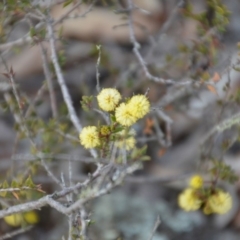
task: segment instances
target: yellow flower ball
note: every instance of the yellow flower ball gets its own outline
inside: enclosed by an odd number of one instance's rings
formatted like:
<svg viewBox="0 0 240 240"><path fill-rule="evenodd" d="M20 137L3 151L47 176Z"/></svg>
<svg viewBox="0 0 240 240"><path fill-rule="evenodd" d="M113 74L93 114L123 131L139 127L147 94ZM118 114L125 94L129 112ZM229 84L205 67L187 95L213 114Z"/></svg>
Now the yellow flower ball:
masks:
<svg viewBox="0 0 240 240"><path fill-rule="evenodd" d="M98 95L97 98L99 107L103 110L108 112L111 111L115 110L115 109L119 102L121 98L121 96L119 92L115 89L111 88L105 88L107 89L103 89Z"/></svg>
<svg viewBox="0 0 240 240"><path fill-rule="evenodd" d="M104 136L106 136L110 134L111 132L110 127L106 125L102 126L101 126L100 130L100 134Z"/></svg>
<svg viewBox="0 0 240 240"><path fill-rule="evenodd" d="M214 214L215 213L220 214L224 214L230 210L232 206L232 198L229 193L227 193L221 190L218 190L217 192L212 195L208 198L207 203Z"/></svg>
<svg viewBox="0 0 240 240"><path fill-rule="evenodd" d="M116 121L122 125L123 126L130 126L134 124L137 120L138 119L134 116L133 115L130 108L129 109L129 105L124 103L121 103L120 106L117 107L115 113Z"/></svg>
<svg viewBox="0 0 240 240"><path fill-rule="evenodd" d="M129 104L129 108L133 116L137 118L138 119L143 118L150 110L150 103L146 96L144 95L136 95L132 97L128 103Z"/></svg>
<svg viewBox="0 0 240 240"><path fill-rule="evenodd" d="M199 175L195 175L192 177L191 178L189 182L189 185L194 188L197 189L201 188L203 185L203 178Z"/></svg>
<svg viewBox="0 0 240 240"><path fill-rule="evenodd" d="M25 221L29 224L37 224L39 221L39 217L36 211L30 211L25 213L24 212L24 217Z"/></svg>
<svg viewBox="0 0 240 240"><path fill-rule="evenodd" d="M87 149L96 147L100 145L100 141L99 134L97 128L98 127L92 126L88 126L83 128L79 135L80 141L81 144Z"/></svg>
<svg viewBox="0 0 240 240"><path fill-rule="evenodd" d="M203 213L207 215L214 213L213 212L213 211L209 205L210 204L206 204L203 209Z"/></svg>
<svg viewBox="0 0 240 240"><path fill-rule="evenodd" d="M136 133L135 132L132 128L129 132L127 132L124 130L117 134L119 137L117 141L115 143L116 147L120 148L124 148L128 151L134 148L136 144L136 140L134 136L135 136Z"/></svg>
<svg viewBox="0 0 240 240"><path fill-rule="evenodd" d="M178 199L178 203L181 208L186 211L191 211L198 210L201 206L202 202L198 197L195 190L191 188L187 188L179 195Z"/></svg>
<svg viewBox="0 0 240 240"><path fill-rule="evenodd" d="M4 221L10 226L14 227L18 227L21 226L24 221L22 215L19 213L15 213L17 214L14 214L4 217Z"/></svg>

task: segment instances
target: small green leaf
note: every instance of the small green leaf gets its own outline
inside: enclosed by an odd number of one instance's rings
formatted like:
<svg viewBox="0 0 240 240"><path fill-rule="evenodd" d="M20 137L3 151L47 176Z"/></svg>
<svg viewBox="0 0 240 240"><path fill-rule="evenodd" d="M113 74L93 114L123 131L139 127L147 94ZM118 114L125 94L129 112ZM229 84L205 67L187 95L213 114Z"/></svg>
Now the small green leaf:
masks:
<svg viewBox="0 0 240 240"><path fill-rule="evenodd" d="M35 187L35 185L32 180L31 176L29 176L24 183L24 185L28 187L33 188Z"/></svg>
<svg viewBox="0 0 240 240"><path fill-rule="evenodd" d="M63 5L63 7L65 7L69 5L74 1L72 0L67 0Z"/></svg>
<svg viewBox="0 0 240 240"><path fill-rule="evenodd" d="M19 187L19 183L18 185L17 181L13 180L11 183L11 187L14 188L18 188Z"/></svg>

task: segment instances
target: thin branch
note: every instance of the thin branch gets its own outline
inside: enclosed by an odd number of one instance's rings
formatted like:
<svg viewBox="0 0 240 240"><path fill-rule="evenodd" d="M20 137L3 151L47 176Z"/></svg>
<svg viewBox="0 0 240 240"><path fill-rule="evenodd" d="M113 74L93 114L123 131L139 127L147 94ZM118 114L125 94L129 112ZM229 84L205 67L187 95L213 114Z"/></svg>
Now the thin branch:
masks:
<svg viewBox="0 0 240 240"><path fill-rule="evenodd" d="M0 189L0 193L3 192L17 192L25 190L31 190L29 191L34 190L38 191L38 189L37 188L33 188L24 186L23 187L17 188L2 188Z"/></svg>
<svg viewBox="0 0 240 240"><path fill-rule="evenodd" d="M93 111L94 111L100 114L103 118L107 124L110 124L109 115L106 113L98 109L94 108L93 107Z"/></svg>
<svg viewBox="0 0 240 240"><path fill-rule="evenodd" d="M86 198L81 198L71 205L67 210L68 213L72 212L79 208L80 208L87 202L91 200L99 197L106 194L112 189L117 186L121 184L127 175L131 174L137 170L141 169L141 164L136 163L131 166L127 167L126 169L120 172L117 172L116 175L113 176L112 181L108 183L105 187L101 189L97 189L97 191L93 191L91 195L84 197Z"/></svg>
<svg viewBox="0 0 240 240"><path fill-rule="evenodd" d="M54 26L55 25L62 22L67 16L68 18L68 15L72 12L78 7L82 4L82 1L81 1L77 3L72 7L62 16L57 20L54 22Z"/></svg>
<svg viewBox="0 0 240 240"><path fill-rule="evenodd" d="M87 233L87 226L88 228L87 219L87 213L84 207L82 207L80 211L81 227L81 234L80 234L83 240L88 240Z"/></svg>
<svg viewBox="0 0 240 240"><path fill-rule="evenodd" d="M201 141L201 145L202 145L213 135L217 132L222 132L230 128L234 125L239 125L240 123L240 113L238 113L224 120L220 123L218 124L208 131L208 133L203 137Z"/></svg>
<svg viewBox="0 0 240 240"><path fill-rule="evenodd" d="M185 85L191 84L192 82L193 81L177 82L176 81L169 79L165 79L157 77L151 74L149 71L145 61L142 56L139 50L140 50L140 45L137 41L134 31L134 25L133 20L132 13L131 10L128 14L128 21L129 31L130 41L133 45L133 51L138 61L141 66L144 73L147 79L151 80L158 83L165 84ZM133 9L133 5L132 0L128 0L128 7L129 9Z"/></svg>
<svg viewBox="0 0 240 240"><path fill-rule="evenodd" d="M14 237L15 236L19 235L23 233L25 233L29 231L34 227L31 226L30 226L20 229L7 233L4 235L0 237L0 240L10 239Z"/></svg>
<svg viewBox="0 0 240 240"><path fill-rule="evenodd" d="M50 40L51 56L51 57L54 67L57 77L58 82L60 86L63 96L65 102L67 106L71 121L79 133L82 129L82 127L72 103L72 100L70 95L64 78L59 64L57 55L56 50L54 38L54 34L52 24L50 18L47 24L47 31L49 35ZM90 150L91 155L95 158L97 158L97 152L93 149Z"/></svg>
<svg viewBox="0 0 240 240"><path fill-rule="evenodd" d="M56 159L64 161L78 162L87 163L95 163L95 164L99 162L104 163L109 163L109 160L104 158L100 158L96 159L91 157L82 156L67 154L53 154L41 153L41 158L46 159ZM11 158L7 158L4 160L8 161L6 160L10 159L14 161L22 161L20 162L34 161L38 159L35 154L14 154L16 155L12 155Z"/></svg>
<svg viewBox="0 0 240 240"><path fill-rule="evenodd" d="M160 30L158 34L157 39L155 43L152 48L150 48L149 52L147 54L147 58L150 58L159 45L159 43L161 39L162 34L166 32L170 28L172 24L175 21L177 14L178 16L179 10L183 5L185 1L184 0L180 0L177 4L173 9L169 15L168 19L165 21Z"/></svg>
<svg viewBox="0 0 240 240"><path fill-rule="evenodd" d="M41 99L47 87L46 88L46 84L43 84L39 89L36 94L36 95L33 100L32 99L30 103L29 104L28 110L27 108L25 115L25 118L28 118L34 109L34 105Z"/></svg>
<svg viewBox="0 0 240 240"><path fill-rule="evenodd" d="M30 32L28 33L21 38L17 39L17 40L2 44L0 44L0 51L9 49L13 47L21 46L27 43L30 43L32 41L32 37L30 36ZM45 23L43 22L41 22L39 23L35 26L36 31L37 30L44 26Z"/></svg>
<svg viewBox="0 0 240 240"><path fill-rule="evenodd" d="M44 157L43 159L40 155L41 163L41 164L44 168L51 179L62 188L64 189L64 187L60 180L57 179L57 178L49 168L44 159Z"/></svg>
<svg viewBox="0 0 240 240"><path fill-rule="evenodd" d="M100 176L100 172L104 168L100 167L91 175L91 178L89 178L82 183L78 183L75 185L64 189L56 193L51 195L47 195L35 201L30 202L16 205L2 210L0 212L0 218L2 218L8 215L9 215L20 212L29 211L35 209L39 209L44 206L48 205L63 213L66 209L62 204L58 203L55 199L58 199L67 195L82 188L82 187L86 186L93 180L99 176Z"/></svg>
<svg viewBox="0 0 240 240"><path fill-rule="evenodd" d="M99 71L99 67L101 59L101 45L97 45L96 48L97 46L98 53L98 57L96 65L96 80L97 82L96 87L98 94L100 91L100 83L99 79L100 75Z"/></svg>
<svg viewBox="0 0 240 240"><path fill-rule="evenodd" d="M24 116L23 115L21 109L20 98L16 88L16 86L14 78L14 74L12 69L10 69L10 70L8 73L12 86L14 95L18 104L19 109L19 113L16 113L15 109L14 111L14 106L12 106L11 101L11 97L7 91L4 95L6 102L8 103L13 114L16 122L18 123L22 130L26 135L32 146L37 152L38 153L37 156L41 159L41 163L42 165L45 169L48 174L52 179L55 182L61 186L61 184L60 182L54 175L50 170L44 160L41 156L41 151L40 153L36 145L32 138L29 130L27 127ZM7 67L6 68L8 71Z"/></svg>
<svg viewBox="0 0 240 240"><path fill-rule="evenodd" d="M79 139L76 137L68 133L65 133L59 129L55 129L54 131L60 135L66 138L67 139L68 139L75 142L79 142Z"/></svg>
<svg viewBox="0 0 240 240"><path fill-rule="evenodd" d="M39 199L38 200L12 206L6 209L0 210L0 218L10 215L15 213L28 211L41 208L47 205L55 209L59 212L68 216L71 213L77 209L80 209L85 203L89 201L105 194L112 190L115 187L121 184L127 175L131 174L142 167L141 163L136 163L127 167L125 170L119 171L112 177L112 181L107 184L101 189L95 189L87 196L81 198L70 206L66 207L60 203L56 201L58 199L76 191L86 186L95 179L100 176L103 169L103 167L99 167L91 176L91 177L86 180L82 183L77 183L76 185L64 189L59 192L50 195L46 195L46 196Z"/></svg>
<svg viewBox="0 0 240 240"><path fill-rule="evenodd" d="M22 37L16 40L7 43L1 44L0 45L0 51L9 49L13 47L19 47L27 43L29 43L32 41L32 37L30 36L30 32L29 32ZM62 22L63 20L67 18L69 14L77 8L83 2L80 2L78 3L72 7L69 11L54 22L53 25L54 26ZM85 12L79 16L77 17L82 17L86 16L86 14L90 12L96 1L93 1L93 2ZM38 30L45 25L45 21L41 21L34 27L37 31Z"/></svg>
<svg viewBox="0 0 240 240"><path fill-rule="evenodd" d="M69 233L68 240L72 240L72 231L71 233L72 229L73 216L72 212L70 215L69 213L68 219L69 227L68 225L69 231ZM68 172L69 178L69 186L72 187L73 185L72 178L73 180L72 171L72 163L69 159L68 163L68 167L69 173ZM73 193L71 193L67 196L68 202L70 205L73 201Z"/></svg>
<svg viewBox="0 0 240 240"><path fill-rule="evenodd" d="M43 64L43 68L45 76L47 81L50 98L50 101L53 117L56 118L58 114L57 113L57 109L56 98L54 89L52 80L52 76L49 68L47 56L46 50L43 45L42 42L39 42L40 47L41 51L42 60Z"/></svg>
<svg viewBox="0 0 240 240"><path fill-rule="evenodd" d="M63 20L67 19L71 19L82 18L86 16L89 12L91 12L93 7L96 2L96 0L94 0L90 6L86 10L85 12L81 14L77 14L71 15L70 16L68 15L76 9L76 8L82 4L82 1L81 1L73 6L73 7L59 19L54 22L54 26L55 25L62 22Z"/></svg>
<svg viewBox="0 0 240 240"><path fill-rule="evenodd" d="M57 77L58 82L60 86L63 96L69 112L70 118L73 124L78 131L79 133L82 129L82 127L76 113L72 103L72 100L67 87L58 61L58 56L57 56L55 43L53 29L52 24L50 21L47 25L47 30L49 35L50 41L51 53L51 57L54 67Z"/></svg>
<svg viewBox="0 0 240 240"><path fill-rule="evenodd" d="M152 240L157 229L161 222L160 217L158 216L154 225L154 227L149 238L148 239L148 240Z"/></svg>

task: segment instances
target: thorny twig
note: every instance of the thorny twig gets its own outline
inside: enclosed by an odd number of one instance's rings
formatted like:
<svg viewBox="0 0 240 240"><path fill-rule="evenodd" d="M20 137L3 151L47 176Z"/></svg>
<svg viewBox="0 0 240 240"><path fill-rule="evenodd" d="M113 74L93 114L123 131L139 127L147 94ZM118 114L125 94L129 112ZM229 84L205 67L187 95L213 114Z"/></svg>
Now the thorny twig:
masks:
<svg viewBox="0 0 240 240"><path fill-rule="evenodd" d="M57 201L56 200L69 194L81 189L89 184L94 179L101 175L101 170L102 172L103 167L99 167L91 176L91 177L86 180L82 183L78 183L71 187L66 188L54 194L44 196L38 200L12 206L6 209L0 210L0 219L8 215L20 212L23 212L41 208L44 206L48 205L55 209L63 214L67 215L67 216L77 209L80 209L85 203L89 201L105 194L112 190L115 187L121 184L127 175L131 174L137 170L141 168L141 164L136 163L132 165L121 171L117 171L113 177L111 182L107 183L106 186L100 189L94 189L93 187L91 194L79 199L74 203L68 207L66 207Z"/></svg>

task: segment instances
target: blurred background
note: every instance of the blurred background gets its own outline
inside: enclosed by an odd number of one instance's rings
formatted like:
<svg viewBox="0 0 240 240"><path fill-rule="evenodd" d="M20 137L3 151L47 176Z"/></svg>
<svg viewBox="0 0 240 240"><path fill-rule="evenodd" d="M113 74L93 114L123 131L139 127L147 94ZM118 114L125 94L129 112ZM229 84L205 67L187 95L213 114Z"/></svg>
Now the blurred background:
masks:
<svg viewBox="0 0 240 240"><path fill-rule="evenodd" d="M58 47L58 52L65 79L73 100L73 104L77 112L83 126L94 124L102 118L95 112L83 112L80 102L83 95L96 95L96 67L100 73L100 87L116 87L126 98L138 93L147 93L153 109L148 116L134 126L137 136L139 146L148 145L147 153L152 159L145 163L143 169L125 180L124 184L107 195L95 200L87 205L92 223L89 228L90 239L109 240L148 240L158 216L160 223L153 238L155 240L210 240L239 240L240 217L239 200L239 182L233 185L222 184L224 189L231 193L233 200L233 207L227 214L206 216L201 211L187 212L180 209L177 202L179 193L186 187L189 177L197 173L206 174L205 170L210 159L223 160L240 175L240 132L239 123L220 131L215 130L219 123L239 113L240 94L239 51L240 31L240 4L239 0L214 1L194 0L190 1L158 0L154 11L149 7L154 13L153 17L134 16L134 20L139 20L141 29L145 33L136 37L141 45L140 51L150 73L161 78L174 80L178 84L162 84L148 79L132 50L133 46L128 37L128 29L118 36L101 35L101 31L108 33L106 23L110 24L112 29L125 27L120 25L125 20L123 15L119 15L119 27L115 25L115 19L112 25L105 13L97 15L99 8L112 13L121 6L109 1L99 1L89 13L81 18L71 19L71 30L65 32L67 24L60 39L61 43ZM49 123L53 117L46 81L42 68L40 55L35 51L38 47L37 43L26 46L16 46L7 51L1 48L2 59L16 71L17 86L25 108L31 108L40 121L33 120L29 123L43 152L50 155L48 162L50 168L56 175L68 177L69 162L71 162L73 181L77 182L86 178L95 168L88 153L79 145L77 132L72 128L67 115L67 111L54 72L52 77L58 112L58 116L62 131L76 137L72 139L56 131L60 126L58 122ZM7 92L11 103L12 91L8 89L6 78L2 74L0 90L0 173L1 181L14 179L19 175L32 176L33 182L41 185L46 194L59 190L39 164L31 149L29 142L17 133L18 126L10 109L6 107ZM32 229L11 239L21 240L36 239L64 239L68 230L68 220L51 208L45 207L38 211L39 221ZM11 22L2 31L2 45L20 38L29 31L29 22L21 18L16 11ZM224 14L213 13L207 2L218 5L221 1L229 11L229 22L224 25L221 21ZM0 219L0 236L15 229ZM101 63L96 66L99 54L96 45L101 44ZM88 15L96 13L96 21L87 21ZM11 199L10 204L19 203L18 199ZM2 60L0 70L5 72ZM81 33L81 28L91 30ZM6 199L0 199L2 207ZM197 15L206 12L203 18ZM32 19L33 24L37 23L38 19ZM154 25L153 29L147 30L150 25ZM91 6L91 2L87 1L86 6ZM82 26L78 21L86 21ZM218 26L215 20L220 22Z"/></svg>

